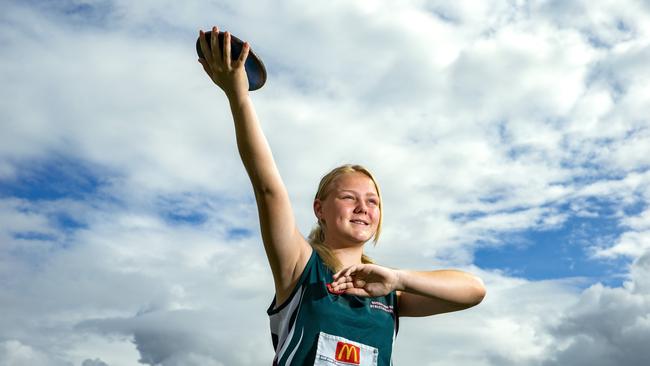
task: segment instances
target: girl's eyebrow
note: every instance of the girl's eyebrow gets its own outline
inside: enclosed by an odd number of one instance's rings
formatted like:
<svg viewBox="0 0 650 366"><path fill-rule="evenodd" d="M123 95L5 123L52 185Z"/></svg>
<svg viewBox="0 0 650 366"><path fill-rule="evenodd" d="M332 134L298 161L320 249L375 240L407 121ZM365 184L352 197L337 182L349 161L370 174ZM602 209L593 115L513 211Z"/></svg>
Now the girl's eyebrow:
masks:
<svg viewBox="0 0 650 366"><path fill-rule="evenodd" d="M357 191L349 189L339 189L340 192L346 192L357 193ZM373 192L370 192L366 193L366 196L379 196L375 193Z"/></svg>

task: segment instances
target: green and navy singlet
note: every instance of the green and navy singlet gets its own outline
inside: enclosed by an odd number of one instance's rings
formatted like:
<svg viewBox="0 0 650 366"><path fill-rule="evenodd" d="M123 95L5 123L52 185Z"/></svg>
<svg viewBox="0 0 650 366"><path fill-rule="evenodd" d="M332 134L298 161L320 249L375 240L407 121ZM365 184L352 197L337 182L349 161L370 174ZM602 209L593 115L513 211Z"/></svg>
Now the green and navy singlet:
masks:
<svg viewBox="0 0 650 366"><path fill-rule="evenodd" d="M391 359L393 343L398 331L397 297L395 291L383 297L370 298L353 296L344 294L338 295L328 291L327 284L331 283L333 274L314 249L294 290L284 303L276 307L275 298L267 311L270 318L271 335L276 354L273 362L273 366L304 365L331 365L388 366L392 364Z"/></svg>

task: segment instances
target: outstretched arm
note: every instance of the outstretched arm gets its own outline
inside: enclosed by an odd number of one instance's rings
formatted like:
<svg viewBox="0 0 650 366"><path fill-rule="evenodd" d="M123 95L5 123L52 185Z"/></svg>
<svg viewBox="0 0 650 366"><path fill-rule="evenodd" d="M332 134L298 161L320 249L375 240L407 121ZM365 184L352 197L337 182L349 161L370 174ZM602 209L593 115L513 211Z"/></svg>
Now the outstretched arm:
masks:
<svg viewBox="0 0 650 366"><path fill-rule="evenodd" d="M395 290L399 294L399 316L426 316L465 309L476 305L481 302L485 295L485 288L482 281L477 277L468 273L456 270L417 271L397 270L372 264L361 264L349 267L340 271L334 275L333 290L338 291L344 290L348 294L360 296L383 296Z"/></svg>
<svg viewBox="0 0 650 366"><path fill-rule="evenodd" d="M210 50L201 30L200 35L200 46L206 59L198 59L207 74L225 93L228 98L234 122L238 149L243 164L251 180L257 204L262 237L274 279L278 301L292 289L311 253L311 248L298 231L287 192L273 158L271 150L261 127L248 91L248 82L244 65L250 49L248 43L244 44L241 54L237 60L231 60L230 34L226 32L224 36L223 54L218 47L218 29L213 26Z"/></svg>
<svg viewBox="0 0 650 366"><path fill-rule="evenodd" d="M417 317L462 310L479 304L485 296L486 292L482 279L468 273L456 270L439 270L424 272L398 270L400 280L398 289L400 316L408 316Z"/></svg>

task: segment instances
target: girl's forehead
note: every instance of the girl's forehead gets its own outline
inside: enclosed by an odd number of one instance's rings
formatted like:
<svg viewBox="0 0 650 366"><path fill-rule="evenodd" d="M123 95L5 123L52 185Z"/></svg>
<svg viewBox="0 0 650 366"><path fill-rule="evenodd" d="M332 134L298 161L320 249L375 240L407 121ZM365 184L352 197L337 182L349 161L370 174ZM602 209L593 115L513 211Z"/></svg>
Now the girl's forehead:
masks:
<svg viewBox="0 0 650 366"><path fill-rule="evenodd" d="M347 173L340 176L334 180L333 185L336 190L342 190L365 191L363 192L369 191L376 194L377 192L375 185L372 179L364 174L357 172Z"/></svg>

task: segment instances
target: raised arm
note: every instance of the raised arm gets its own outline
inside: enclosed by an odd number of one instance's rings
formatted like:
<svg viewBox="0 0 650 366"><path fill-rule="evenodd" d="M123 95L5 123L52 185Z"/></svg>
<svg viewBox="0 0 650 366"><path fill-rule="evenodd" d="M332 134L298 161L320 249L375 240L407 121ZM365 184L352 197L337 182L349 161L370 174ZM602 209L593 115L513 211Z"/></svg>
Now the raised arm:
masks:
<svg viewBox="0 0 650 366"><path fill-rule="evenodd" d="M277 301L281 302L289 295L301 273L311 253L311 248L297 229L288 194L275 163L268 143L262 130L248 91L248 82L244 66L250 47L246 42L238 59L231 62L230 51L230 34L226 32L224 38L223 55L218 46L218 28L212 27L211 48L209 49L202 30L200 34L200 45L205 58L199 60L207 74L225 93L229 101L235 127L237 145L241 159L251 181L257 204L262 237L274 279Z"/></svg>

